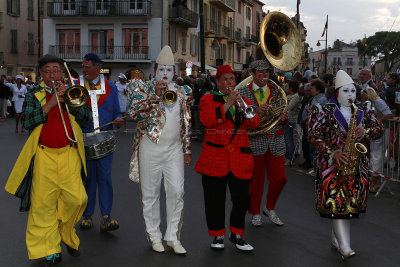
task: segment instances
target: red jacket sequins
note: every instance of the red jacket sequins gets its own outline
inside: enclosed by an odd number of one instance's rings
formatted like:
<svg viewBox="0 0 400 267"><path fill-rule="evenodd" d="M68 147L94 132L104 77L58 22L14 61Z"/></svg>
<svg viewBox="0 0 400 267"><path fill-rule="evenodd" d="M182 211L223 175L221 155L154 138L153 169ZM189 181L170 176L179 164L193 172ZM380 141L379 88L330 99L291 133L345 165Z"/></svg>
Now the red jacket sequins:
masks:
<svg viewBox="0 0 400 267"><path fill-rule="evenodd" d="M254 129L258 127L259 121L258 115L251 119L245 119L236 107L235 118L235 123L229 111L225 115L223 106L225 102L222 96L208 94L201 98L200 103L200 119L205 128L204 140L201 154L195 167L195 171L202 174L219 177L223 177L231 171L237 178L248 179L252 178L253 164L253 159L248 137L247 133L247 129ZM243 97L247 105L253 105L247 98Z"/></svg>

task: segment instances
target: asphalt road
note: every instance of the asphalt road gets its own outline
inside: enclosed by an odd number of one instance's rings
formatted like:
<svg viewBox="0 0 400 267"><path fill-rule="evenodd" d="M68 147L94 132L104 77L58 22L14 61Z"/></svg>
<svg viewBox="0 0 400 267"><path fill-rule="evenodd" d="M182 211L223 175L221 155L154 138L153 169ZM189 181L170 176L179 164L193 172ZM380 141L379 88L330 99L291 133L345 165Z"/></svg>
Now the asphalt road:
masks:
<svg viewBox="0 0 400 267"><path fill-rule="evenodd" d="M276 208L279 216L286 224L282 227L275 226L264 215L262 227L257 228L251 227L250 216L246 216L247 226L244 237L256 249L247 255L239 251L226 239L224 252L217 252L210 249L211 238L208 237L204 211L201 176L193 171L194 166L201 151L201 143L193 143L193 164L185 169L185 213L181 238L182 243L188 252L186 256L177 256L170 250L163 254L154 253L146 239L141 211L138 185L128 180L128 169L133 136L134 123L128 121L128 128L133 130L127 133L117 132L118 144L113 164L114 202L112 216L120 221L120 229L110 233L99 233L100 217L98 207L94 216L94 228L87 231L77 230L81 243L81 258L71 258L63 246L63 262L59 266L174 266L298 266L400 266L400 185L392 184L393 196L385 191L377 198L370 196L367 213L356 220L352 220L352 247L357 251L357 256L343 263L341 257L330 248L331 221L320 217L314 207L313 178L301 172L295 167L287 167L288 182L281 195ZM28 260L25 239L27 213L18 212L19 200L0 189L0 208L3 214L0 219L1 230L0 239L0 266L37 266L37 263ZM15 124L12 118L0 123L0 167L1 189L5 184L17 157L27 137L27 133L14 134ZM162 212L165 212L164 194L162 194ZM227 224L230 204L227 200ZM165 215L161 229L165 229Z"/></svg>

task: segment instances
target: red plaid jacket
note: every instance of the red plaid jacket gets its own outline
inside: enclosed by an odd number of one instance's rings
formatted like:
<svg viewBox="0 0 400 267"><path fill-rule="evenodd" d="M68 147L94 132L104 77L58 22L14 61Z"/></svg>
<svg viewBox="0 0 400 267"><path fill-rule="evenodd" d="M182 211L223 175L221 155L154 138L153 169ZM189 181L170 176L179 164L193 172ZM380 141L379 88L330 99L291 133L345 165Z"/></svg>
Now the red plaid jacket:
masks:
<svg viewBox="0 0 400 267"><path fill-rule="evenodd" d="M200 119L205 127L204 141L201 154L194 170L199 173L211 176L222 177L227 175L231 170L235 177L243 179L248 179L252 178L253 162L252 152L250 148L249 141L247 133L247 129L254 129L258 127L259 121L258 115L251 119L245 119L236 107L234 121L229 111L223 114L225 100L221 96L209 94L201 98L200 103ZM253 105L247 98L243 97L247 105Z"/></svg>

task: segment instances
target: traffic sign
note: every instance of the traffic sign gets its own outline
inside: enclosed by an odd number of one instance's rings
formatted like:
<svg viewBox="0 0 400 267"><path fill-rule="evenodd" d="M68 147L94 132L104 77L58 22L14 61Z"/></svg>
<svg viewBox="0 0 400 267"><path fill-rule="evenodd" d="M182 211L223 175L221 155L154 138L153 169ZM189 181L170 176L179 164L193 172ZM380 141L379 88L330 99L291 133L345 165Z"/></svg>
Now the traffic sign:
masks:
<svg viewBox="0 0 400 267"><path fill-rule="evenodd" d="M193 63L190 61L189 60L186 64L187 69L188 68L192 68Z"/></svg>

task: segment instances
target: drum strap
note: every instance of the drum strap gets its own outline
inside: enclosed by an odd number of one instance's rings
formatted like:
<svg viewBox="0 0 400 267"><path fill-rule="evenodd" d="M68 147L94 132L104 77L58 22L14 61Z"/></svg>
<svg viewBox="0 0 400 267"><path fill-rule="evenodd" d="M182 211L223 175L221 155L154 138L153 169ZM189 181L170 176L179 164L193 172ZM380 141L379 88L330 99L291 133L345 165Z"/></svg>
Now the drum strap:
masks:
<svg viewBox="0 0 400 267"><path fill-rule="evenodd" d="M101 89L99 90L89 90L89 93L91 100L92 113L94 129L98 128L99 126L99 116L97 100L97 95L106 94L105 85L104 75L100 73L99 78L100 76L100 81ZM84 85L84 79L82 74L80 77L80 83L83 87ZM101 129L97 129L96 131L95 129L95 133L99 133Z"/></svg>

